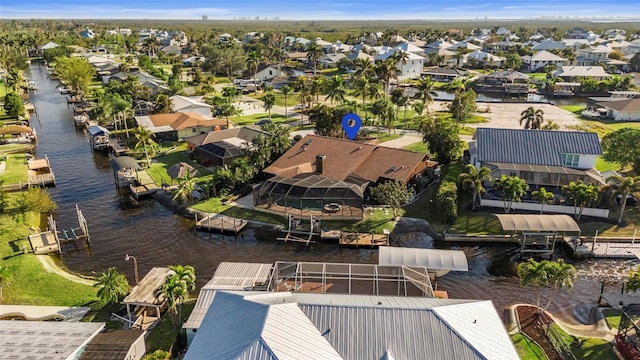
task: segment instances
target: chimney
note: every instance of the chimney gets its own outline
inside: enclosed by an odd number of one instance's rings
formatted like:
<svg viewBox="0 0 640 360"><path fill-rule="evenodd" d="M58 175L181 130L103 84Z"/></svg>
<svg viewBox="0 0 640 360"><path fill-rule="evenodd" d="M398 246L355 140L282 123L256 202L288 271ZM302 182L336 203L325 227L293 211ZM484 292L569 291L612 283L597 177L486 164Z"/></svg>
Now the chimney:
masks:
<svg viewBox="0 0 640 360"><path fill-rule="evenodd" d="M325 172L326 168L326 155L320 154L316 156L316 172L321 175Z"/></svg>

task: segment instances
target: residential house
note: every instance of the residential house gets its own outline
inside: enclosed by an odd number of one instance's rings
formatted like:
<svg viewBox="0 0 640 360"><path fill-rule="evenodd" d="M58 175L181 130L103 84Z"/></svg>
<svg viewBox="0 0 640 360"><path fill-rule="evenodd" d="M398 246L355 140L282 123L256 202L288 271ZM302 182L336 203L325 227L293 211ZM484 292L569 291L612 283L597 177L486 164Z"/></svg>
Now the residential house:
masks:
<svg viewBox="0 0 640 360"><path fill-rule="evenodd" d="M514 70L507 70L503 71L498 71L479 77L475 89L478 91L499 91L511 94L526 94L529 90L529 78L527 75Z"/></svg>
<svg viewBox="0 0 640 360"><path fill-rule="evenodd" d="M610 76L605 70L602 66L563 66L553 73L554 76L561 78L566 81L571 81L577 78L581 78L585 77L592 78L595 80L602 80Z"/></svg>
<svg viewBox="0 0 640 360"><path fill-rule="evenodd" d="M418 55L424 55L425 51L424 49L413 44L405 41L400 43L396 46L396 48L405 52L412 53Z"/></svg>
<svg viewBox="0 0 640 360"><path fill-rule="evenodd" d="M434 68L427 70L423 72L423 76L430 76L433 81L446 82L450 82L455 79L460 78L464 78L468 75L467 71L460 69L451 68L447 68L437 67L439 68Z"/></svg>
<svg viewBox="0 0 640 360"><path fill-rule="evenodd" d="M561 41L556 41L552 39L545 39L538 43L533 45L530 50L537 51L562 50L566 48L565 44Z"/></svg>
<svg viewBox="0 0 640 360"><path fill-rule="evenodd" d="M528 71L532 72L544 70L545 67L550 65L559 68L564 65L568 64L568 60L545 50L536 52L534 55L526 55L522 57L523 62Z"/></svg>
<svg viewBox="0 0 640 360"><path fill-rule="evenodd" d="M417 78L421 76L423 70L425 59L424 57L411 53L406 53L407 58L404 62L400 61L396 66L397 72L398 73L397 78L400 81ZM376 61L385 60L397 53L402 51L401 49L384 46L382 47L373 47L377 54L373 57Z"/></svg>
<svg viewBox="0 0 640 360"><path fill-rule="evenodd" d="M470 42L462 41L454 44L446 48L448 50L456 52L460 49L463 49L469 52L482 49L482 47L472 43Z"/></svg>
<svg viewBox="0 0 640 360"><path fill-rule="evenodd" d="M162 114L158 114L143 116L134 116L138 125L146 128L153 133L157 140L170 141L174 141L200 134L205 134L215 129L221 129L226 126L226 120L222 119L207 119L197 113L191 112L177 112L179 113Z"/></svg>
<svg viewBox="0 0 640 360"><path fill-rule="evenodd" d="M214 131L186 138L185 141L188 145L188 151L192 153L193 158L199 163L208 167L229 165L236 159L242 157L252 141L259 135L267 136L267 133L258 128L248 127L237 127L218 131Z"/></svg>
<svg viewBox="0 0 640 360"><path fill-rule="evenodd" d="M500 57L484 51L477 49L463 56L464 63L469 65L476 64L480 66L497 67L501 67L504 58Z"/></svg>
<svg viewBox="0 0 640 360"><path fill-rule="evenodd" d="M425 54L428 55L432 53L436 53L440 50L442 49L446 49L454 45L455 41L454 42L450 42L443 39L440 39L425 45L424 50L425 48Z"/></svg>
<svg viewBox="0 0 640 360"><path fill-rule="evenodd" d="M182 63L183 67L191 67L198 66L202 64L206 61L206 58L201 56L192 56L182 60Z"/></svg>
<svg viewBox="0 0 640 360"><path fill-rule="evenodd" d="M92 39L95 37L95 33L90 29L86 28L80 32L80 37L84 39Z"/></svg>
<svg viewBox="0 0 640 360"><path fill-rule="evenodd" d="M493 54L498 53L505 53L510 52L514 50L518 44L518 43L511 41L498 41L496 42L488 42L484 44L484 50L488 52Z"/></svg>
<svg viewBox="0 0 640 360"><path fill-rule="evenodd" d="M363 217L362 210L368 185L390 180L399 180L407 184L412 183L415 177L423 176L427 169L436 165L426 154L322 136L307 135L267 168L262 171L272 178L254 187L254 204L256 209L279 213L289 213L300 215L310 211L318 210L317 216L338 216L355 219ZM322 210L327 203L339 203L343 209L338 213L324 213Z"/></svg>
<svg viewBox="0 0 640 360"><path fill-rule="evenodd" d="M598 101L597 106L606 109L607 117L608 117L616 121L640 121L640 96L633 97L614 101Z"/></svg>
<svg viewBox="0 0 640 360"><path fill-rule="evenodd" d="M255 75L257 81L265 81L270 80L276 77L283 75L283 73L276 67L264 63L260 63L255 74L251 72L246 73L247 77L253 79Z"/></svg>
<svg viewBox="0 0 640 360"><path fill-rule="evenodd" d="M130 77L135 77L141 85L148 87L150 89L150 93L153 95L169 89L162 80L156 78L149 74L139 70L132 72L120 72L113 75L106 80L110 81L123 81Z"/></svg>
<svg viewBox="0 0 640 360"><path fill-rule="evenodd" d="M250 353L252 359L426 359L458 360L477 359L515 360L519 357L491 301L438 299L433 298L363 295L319 294L292 292L269 292L216 291L206 314L185 356L185 360L226 359L245 357Z"/></svg>
<svg viewBox="0 0 640 360"><path fill-rule="evenodd" d="M608 60L608 56L613 50L607 46L603 45L598 45L594 47L582 48L577 50L575 64L581 66L586 66L593 65L599 63L605 62Z"/></svg>
<svg viewBox="0 0 640 360"><path fill-rule="evenodd" d="M341 53L336 53L334 54L328 54L319 59L320 64L324 67L327 68L333 68L337 67L339 62L343 59L348 57L345 54Z"/></svg>
<svg viewBox="0 0 640 360"><path fill-rule="evenodd" d="M173 112L184 112L197 113L205 119L211 119L212 117L211 112L212 106L202 101L202 97L188 97L179 95L175 95L170 97L172 104L172 108Z"/></svg>
<svg viewBox="0 0 640 360"><path fill-rule="evenodd" d="M342 42L338 40L334 43L326 47L325 48L325 53L335 54L340 53L347 53L351 51L352 47L351 45L342 43Z"/></svg>
<svg viewBox="0 0 640 360"><path fill-rule="evenodd" d="M597 157L603 154L597 134L588 132L515 129L477 128L472 140L469 144L469 162L478 168L485 167L490 169L493 178L498 178L502 175L517 176L525 180L531 187L544 186L560 187L576 180L597 184L601 184L602 180L594 169Z"/></svg>

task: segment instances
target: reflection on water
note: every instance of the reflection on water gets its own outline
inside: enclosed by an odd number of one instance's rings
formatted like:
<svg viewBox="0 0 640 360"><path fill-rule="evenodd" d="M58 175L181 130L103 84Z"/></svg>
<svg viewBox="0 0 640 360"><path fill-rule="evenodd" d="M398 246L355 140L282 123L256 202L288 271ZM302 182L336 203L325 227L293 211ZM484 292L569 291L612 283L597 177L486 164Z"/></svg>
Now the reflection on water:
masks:
<svg viewBox="0 0 640 360"><path fill-rule="evenodd" d="M96 274L114 265L133 280L133 264L124 260L125 253L136 256L141 274L145 273L152 267L173 264L190 264L196 268L199 288L211 277L219 263L225 261L272 263L279 260L366 263L377 263L377 251L369 249L340 249L337 244L321 243L307 247L303 245L277 242L275 232L250 229L238 237L194 232L194 220L184 219L149 198L133 204L126 195L121 195L116 191L107 156L91 153L86 131L75 129L71 108L67 107L65 99L55 88L57 84L47 79L44 67L34 62L28 77L38 83L40 89L30 97L40 113L40 121L31 122L39 135L37 156L48 155L57 178L57 187L50 189L52 196L59 206L55 215L59 228L78 227L74 207L77 203L88 221L91 237L91 250L66 248L62 255L64 264L73 271L88 274ZM513 255L516 250L513 246L447 246L447 248L464 250L468 258L470 269L468 273L451 273L438 280L439 289L448 291L451 298L491 299L499 310L514 302L535 302L535 290L521 287L511 272ZM599 261L578 264L579 277L572 292L560 292L551 310L566 318L570 318L576 305L590 305L596 302L600 286L598 276L624 275L635 261ZM394 240L397 245L427 248L435 246L432 240L425 233L405 234ZM614 283L609 286L612 290L620 287Z"/></svg>

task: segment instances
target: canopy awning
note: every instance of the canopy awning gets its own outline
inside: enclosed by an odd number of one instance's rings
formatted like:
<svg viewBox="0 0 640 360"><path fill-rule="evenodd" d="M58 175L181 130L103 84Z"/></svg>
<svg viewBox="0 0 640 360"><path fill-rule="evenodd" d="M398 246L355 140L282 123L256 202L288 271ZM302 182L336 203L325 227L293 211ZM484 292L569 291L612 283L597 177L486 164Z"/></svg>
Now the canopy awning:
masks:
<svg viewBox="0 0 640 360"><path fill-rule="evenodd" d="M504 231L536 231L559 232L569 231L576 232L581 232L580 228L573 218L567 215L549 215L497 214L496 215Z"/></svg>
<svg viewBox="0 0 640 360"><path fill-rule="evenodd" d="M131 157L125 156L119 156L121 157L116 157L110 160L110 165L113 171L118 171L124 169L131 168L135 170L140 170L142 169L139 165L136 159Z"/></svg>
<svg viewBox="0 0 640 360"><path fill-rule="evenodd" d="M430 270L467 271L468 271L468 265L466 256L463 251L455 250L424 249L418 248L391 247L385 246L379 248L379 265L388 266L404 266L415 267L417 266L424 267Z"/></svg>
<svg viewBox="0 0 640 360"><path fill-rule="evenodd" d="M110 131L107 129L101 126L95 125L88 127L88 131L92 136L99 135L106 135L110 134Z"/></svg>

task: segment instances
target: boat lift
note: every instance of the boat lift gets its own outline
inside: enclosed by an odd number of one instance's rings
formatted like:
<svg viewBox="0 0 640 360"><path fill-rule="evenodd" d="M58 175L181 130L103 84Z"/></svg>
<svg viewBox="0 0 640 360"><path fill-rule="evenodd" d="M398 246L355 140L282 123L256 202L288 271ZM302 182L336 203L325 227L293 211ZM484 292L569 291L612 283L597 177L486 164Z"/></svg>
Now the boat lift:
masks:
<svg viewBox="0 0 640 360"><path fill-rule="evenodd" d="M285 237L278 237L277 239L285 242L290 241L294 242L305 243L308 247L310 243L315 243L315 241L311 239L315 235L320 235L321 227L321 222L320 218L310 215L309 221L309 230L303 229L302 230L301 221L294 218L292 214L287 214L288 224L288 228L282 231L286 233ZM307 238L298 236L299 235L307 236L305 237Z"/></svg>

